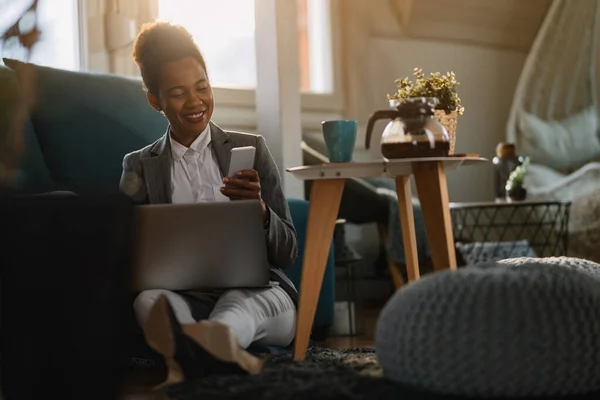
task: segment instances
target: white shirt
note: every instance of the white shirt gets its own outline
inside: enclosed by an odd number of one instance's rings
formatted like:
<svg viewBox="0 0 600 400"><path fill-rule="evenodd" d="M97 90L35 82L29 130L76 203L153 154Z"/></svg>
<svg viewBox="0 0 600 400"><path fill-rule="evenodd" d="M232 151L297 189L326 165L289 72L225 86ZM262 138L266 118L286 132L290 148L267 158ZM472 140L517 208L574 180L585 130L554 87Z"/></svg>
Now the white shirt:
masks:
<svg viewBox="0 0 600 400"><path fill-rule="evenodd" d="M223 195L220 190L223 185L222 176L218 164L214 158L211 148L211 134L210 125L205 129L188 148L176 141L169 135L172 159L171 178L171 203L191 203L221 201L229 201L229 198Z"/></svg>

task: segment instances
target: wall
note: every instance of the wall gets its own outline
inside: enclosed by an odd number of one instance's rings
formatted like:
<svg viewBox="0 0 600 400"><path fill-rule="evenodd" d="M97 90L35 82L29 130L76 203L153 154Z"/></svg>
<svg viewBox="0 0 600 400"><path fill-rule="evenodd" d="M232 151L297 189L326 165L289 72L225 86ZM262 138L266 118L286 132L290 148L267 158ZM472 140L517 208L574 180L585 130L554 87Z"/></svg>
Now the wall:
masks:
<svg viewBox="0 0 600 400"><path fill-rule="evenodd" d="M387 0L373 0L367 7L356 0L350 0L344 10L346 23L344 36L348 43L345 48L345 65L349 66L345 78L348 91L346 101L346 117L358 119L361 125L361 134L357 148L358 153L363 147L364 127L370 113L374 110L387 107L386 94L395 92L394 80L399 77L411 76L414 67L421 67L426 73L437 71L454 71L460 83L459 94L466 109L465 114L459 117L456 152L476 153L491 159L494 155L496 144L505 139L506 123L514 91L527 54L523 49L516 49L459 43L445 40L424 40L408 37L402 32L402 27L394 17ZM449 174L448 178L451 201L479 201L492 199L492 169L491 162L479 167L466 168ZM376 137L369 155L373 158L379 156ZM375 126L374 135L379 136L385 125L383 121Z"/></svg>

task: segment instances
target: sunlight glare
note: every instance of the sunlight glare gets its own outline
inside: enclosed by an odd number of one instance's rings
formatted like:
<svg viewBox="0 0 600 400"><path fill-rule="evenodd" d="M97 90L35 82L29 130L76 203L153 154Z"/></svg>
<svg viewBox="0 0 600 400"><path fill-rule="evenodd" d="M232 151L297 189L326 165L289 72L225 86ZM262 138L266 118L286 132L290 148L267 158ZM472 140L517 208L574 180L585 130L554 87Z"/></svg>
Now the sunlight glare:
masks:
<svg viewBox="0 0 600 400"><path fill-rule="evenodd" d="M254 26L254 0L159 0L159 14L160 18L185 26L195 38L206 60L208 72L213 85L254 88L256 84L256 72Z"/></svg>

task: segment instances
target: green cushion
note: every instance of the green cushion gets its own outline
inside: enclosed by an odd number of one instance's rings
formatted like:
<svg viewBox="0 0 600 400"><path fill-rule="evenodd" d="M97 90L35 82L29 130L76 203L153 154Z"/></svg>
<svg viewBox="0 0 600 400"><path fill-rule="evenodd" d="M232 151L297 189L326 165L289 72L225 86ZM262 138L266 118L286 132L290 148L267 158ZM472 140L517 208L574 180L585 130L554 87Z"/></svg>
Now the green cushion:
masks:
<svg viewBox="0 0 600 400"><path fill-rule="evenodd" d="M122 168L123 156L127 153L141 148L153 142L165 132L167 123L163 116L149 106L140 80L112 75L68 71L36 66L37 103L31 114L31 120L51 174L59 189L81 192L110 192L117 191ZM18 71L20 63L13 60L5 60L6 64Z"/></svg>
<svg viewBox="0 0 600 400"><path fill-rule="evenodd" d="M45 163L43 155L36 137L34 131L29 115L27 115L22 123L21 130L25 144L24 151L19 160L19 169L16 183L17 190L33 193L53 190L54 186L50 173ZM15 108L20 95L17 77L14 71L1 65L0 66L0 139L3 143L8 138L9 132L14 121Z"/></svg>

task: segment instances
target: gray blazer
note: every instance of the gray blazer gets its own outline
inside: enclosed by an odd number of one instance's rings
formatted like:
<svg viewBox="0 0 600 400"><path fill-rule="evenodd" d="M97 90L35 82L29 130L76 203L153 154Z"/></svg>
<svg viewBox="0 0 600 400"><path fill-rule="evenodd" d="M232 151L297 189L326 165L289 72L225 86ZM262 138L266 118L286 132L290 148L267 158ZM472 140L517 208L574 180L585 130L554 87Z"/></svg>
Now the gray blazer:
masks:
<svg viewBox="0 0 600 400"><path fill-rule="evenodd" d="M291 217L288 204L282 189L279 171L262 136L223 130L211 121L211 148L223 176L228 169L230 150L235 147L252 146L256 147L255 166L260 178L261 186L261 195L269 209L270 215L269 228L265 231L268 258L271 268L272 279L280 283L296 303L298 295L296 288L280 269L291 265L298 254L296 232ZM120 183L120 190L128 195L138 204L158 204L171 202L171 168L172 162L168 132L155 142L141 149L125 155L123 162L123 171Z"/></svg>

